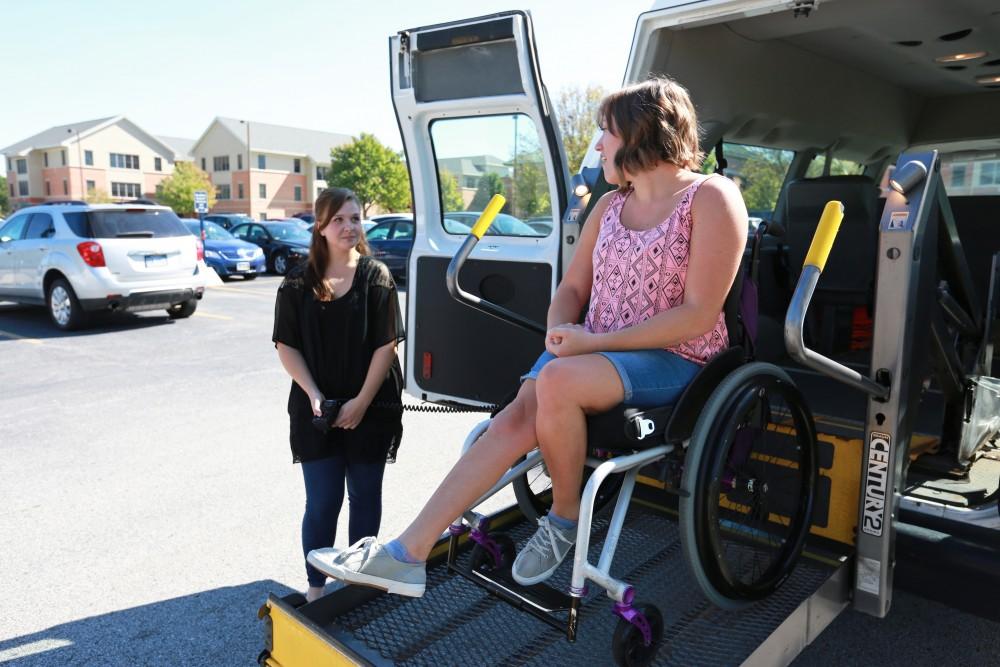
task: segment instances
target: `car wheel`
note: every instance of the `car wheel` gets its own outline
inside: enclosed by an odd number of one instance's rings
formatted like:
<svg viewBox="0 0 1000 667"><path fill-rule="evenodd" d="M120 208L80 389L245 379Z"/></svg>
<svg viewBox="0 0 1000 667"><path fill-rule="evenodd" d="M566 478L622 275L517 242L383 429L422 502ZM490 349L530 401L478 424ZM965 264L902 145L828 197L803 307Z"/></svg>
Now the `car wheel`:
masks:
<svg viewBox="0 0 1000 667"><path fill-rule="evenodd" d="M288 270L288 258L285 252L277 252L272 259L273 268L275 273L282 276L286 274Z"/></svg>
<svg viewBox="0 0 1000 667"><path fill-rule="evenodd" d="M176 304L167 310L168 316L172 319L181 319L190 317L196 311L198 303L198 299L189 299L189 300Z"/></svg>
<svg viewBox="0 0 1000 667"><path fill-rule="evenodd" d="M54 325L62 331L72 331L82 326L85 320L85 315L73 289L67 280L59 278L50 285L46 300L50 317Z"/></svg>

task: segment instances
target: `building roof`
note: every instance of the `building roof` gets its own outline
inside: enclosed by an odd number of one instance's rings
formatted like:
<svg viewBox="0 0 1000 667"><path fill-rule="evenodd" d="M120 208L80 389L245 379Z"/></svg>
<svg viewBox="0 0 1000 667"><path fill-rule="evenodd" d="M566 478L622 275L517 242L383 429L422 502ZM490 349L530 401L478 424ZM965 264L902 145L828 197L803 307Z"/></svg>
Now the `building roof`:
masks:
<svg viewBox="0 0 1000 667"><path fill-rule="evenodd" d="M175 155L174 160L193 161L192 149L197 141L193 139L163 136L156 136L157 140L174 150Z"/></svg>
<svg viewBox="0 0 1000 667"><path fill-rule="evenodd" d="M36 149L53 147L67 144L74 140L77 134L82 136L93 130L104 127L122 118L122 115L80 122L52 127L19 142L0 149L0 153L7 155L22 155Z"/></svg>
<svg viewBox="0 0 1000 667"><path fill-rule="evenodd" d="M349 135L249 121L250 150L279 154L304 155L318 163L330 163L330 149L354 141ZM214 120L227 129L246 147L247 125L238 119L218 117ZM201 142L201 137L195 144Z"/></svg>

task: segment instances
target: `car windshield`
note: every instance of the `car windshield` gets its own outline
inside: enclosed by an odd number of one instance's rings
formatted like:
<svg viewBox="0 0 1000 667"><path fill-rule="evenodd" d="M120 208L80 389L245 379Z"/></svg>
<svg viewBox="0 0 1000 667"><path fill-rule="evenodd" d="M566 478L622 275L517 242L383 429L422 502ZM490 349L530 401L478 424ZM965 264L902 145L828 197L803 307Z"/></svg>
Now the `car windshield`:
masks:
<svg viewBox="0 0 1000 667"><path fill-rule="evenodd" d="M311 239L311 234L297 224L293 223L273 223L265 225L266 228L273 237L280 240L290 241L302 243L309 243Z"/></svg>
<svg viewBox="0 0 1000 667"><path fill-rule="evenodd" d="M206 240L216 240L220 241L233 240L235 237L221 226L211 221L205 221L204 225L205 227ZM197 220L182 220L194 236L199 236L200 232L200 222Z"/></svg>
<svg viewBox="0 0 1000 667"><path fill-rule="evenodd" d="M85 212L68 212L63 214L70 228L80 237L101 239L120 238L152 238L185 236L190 233L174 212L167 210L135 209L108 209Z"/></svg>
<svg viewBox="0 0 1000 667"><path fill-rule="evenodd" d="M547 235L536 230L518 218L507 214L501 213L496 216L485 235L543 237ZM458 211L445 213L445 221L453 221L445 224L446 231L450 233L467 233L460 230L456 231L453 222L459 222L471 228L480 217L481 211Z"/></svg>

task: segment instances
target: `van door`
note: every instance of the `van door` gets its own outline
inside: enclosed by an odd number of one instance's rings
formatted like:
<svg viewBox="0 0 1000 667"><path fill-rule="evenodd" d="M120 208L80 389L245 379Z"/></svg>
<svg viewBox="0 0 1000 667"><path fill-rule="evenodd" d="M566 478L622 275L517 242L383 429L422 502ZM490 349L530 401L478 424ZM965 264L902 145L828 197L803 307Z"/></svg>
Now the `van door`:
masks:
<svg viewBox="0 0 1000 667"><path fill-rule="evenodd" d="M530 14L518 11L403 31L390 38L391 88L410 172L416 230L408 265L406 370L408 392L423 399L495 403L517 387L519 376L528 370L543 347L543 336L455 301L448 293L445 280L447 266L492 195L501 192L508 200L496 222L484 236L462 270L458 281L464 290L544 325L549 302L560 277L561 218L565 210L569 180L554 115L538 69Z"/></svg>

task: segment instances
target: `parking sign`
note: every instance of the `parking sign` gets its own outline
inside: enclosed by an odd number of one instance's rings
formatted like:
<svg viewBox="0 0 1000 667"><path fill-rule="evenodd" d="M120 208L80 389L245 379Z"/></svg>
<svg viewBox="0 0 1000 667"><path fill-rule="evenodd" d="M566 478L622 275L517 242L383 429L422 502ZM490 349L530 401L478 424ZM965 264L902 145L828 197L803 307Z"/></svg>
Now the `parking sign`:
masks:
<svg viewBox="0 0 1000 667"><path fill-rule="evenodd" d="M207 213L208 209L207 196L207 191L194 191L194 204L195 212L200 214L203 213Z"/></svg>

